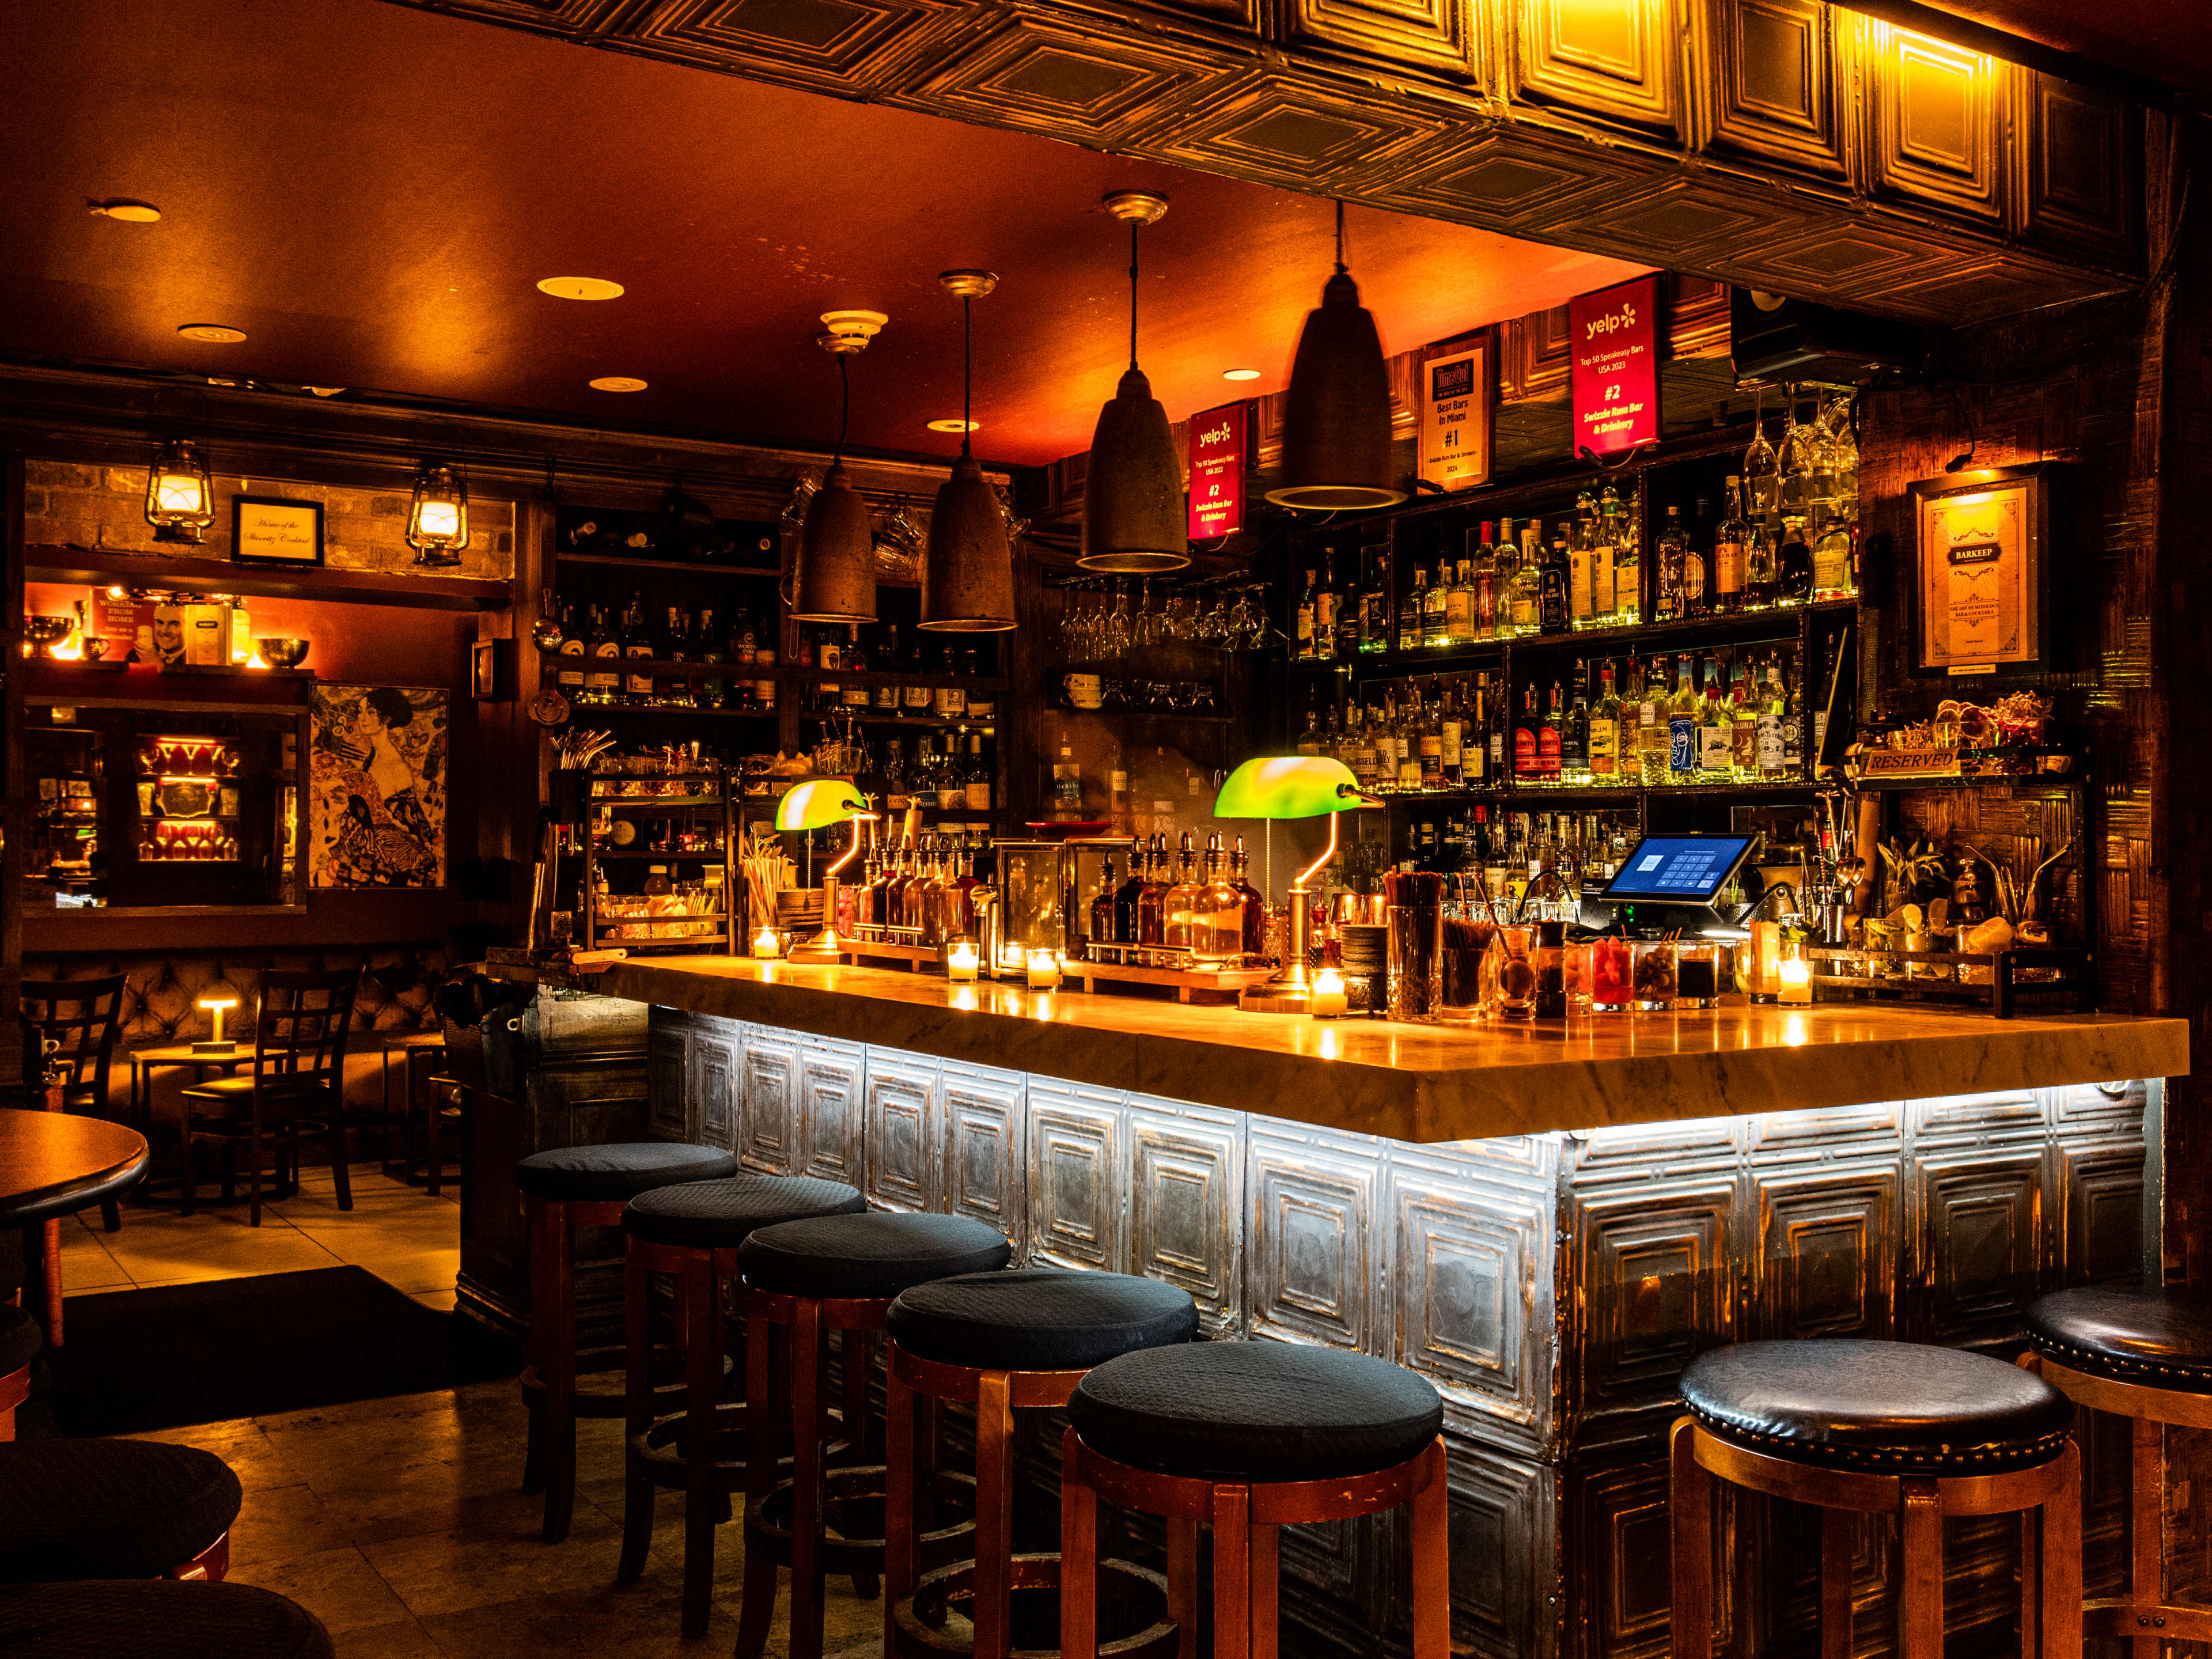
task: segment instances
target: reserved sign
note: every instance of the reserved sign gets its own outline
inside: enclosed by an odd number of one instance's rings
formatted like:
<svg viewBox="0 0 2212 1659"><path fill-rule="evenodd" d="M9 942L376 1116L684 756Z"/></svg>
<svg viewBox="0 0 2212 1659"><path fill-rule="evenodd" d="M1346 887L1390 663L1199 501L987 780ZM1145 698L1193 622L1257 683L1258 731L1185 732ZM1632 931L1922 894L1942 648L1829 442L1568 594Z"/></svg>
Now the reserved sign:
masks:
<svg viewBox="0 0 2212 1659"><path fill-rule="evenodd" d="M1857 757L1862 777L1955 777L1962 775L1960 754L1956 748L1919 748L1898 750L1884 749L1865 750Z"/></svg>
<svg viewBox="0 0 2212 1659"><path fill-rule="evenodd" d="M1573 429L1576 447L1602 456L1657 441L1661 434L1656 346L1660 278L1656 273L1570 301Z"/></svg>

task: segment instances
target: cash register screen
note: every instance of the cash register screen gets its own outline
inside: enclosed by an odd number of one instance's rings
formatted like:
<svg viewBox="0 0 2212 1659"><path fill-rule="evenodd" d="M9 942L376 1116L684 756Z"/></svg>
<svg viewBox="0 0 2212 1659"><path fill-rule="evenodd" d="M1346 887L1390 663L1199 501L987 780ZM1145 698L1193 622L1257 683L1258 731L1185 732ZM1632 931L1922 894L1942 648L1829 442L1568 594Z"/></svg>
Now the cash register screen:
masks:
<svg viewBox="0 0 2212 1659"><path fill-rule="evenodd" d="M1627 857L1601 896L1607 901L1675 902L1699 905L1710 904L1747 854L1753 841L1752 836L1653 836L1643 839Z"/></svg>

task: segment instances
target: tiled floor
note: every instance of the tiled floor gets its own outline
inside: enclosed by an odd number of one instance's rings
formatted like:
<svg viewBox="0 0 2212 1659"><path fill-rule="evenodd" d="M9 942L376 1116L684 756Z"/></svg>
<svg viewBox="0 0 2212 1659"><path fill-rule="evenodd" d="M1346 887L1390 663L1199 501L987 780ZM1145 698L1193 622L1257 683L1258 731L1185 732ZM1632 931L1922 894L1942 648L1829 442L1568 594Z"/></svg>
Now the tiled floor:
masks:
<svg viewBox="0 0 2212 1659"><path fill-rule="evenodd" d="M437 1197L385 1176L376 1164L351 1165L354 1210L339 1211L328 1167L307 1167L297 1197L264 1207L260 1227L249 1227L245 1203L201 1208L189 1218L178 1213L173 1194L163 1194L148 1208L123 1206L121 1231L104 1233L97 1208L63 1223L63 1272L66 1293L75 1295L349 1264L361 1266L429 1306L451 1310L459 1262L458 1186L447 1184Z"/></svg>
<svg viewBox="0 0 2212 1659"><path fill-rule="evenodd" d="M526 1416L512 1380L430 1394L167 1431L145 1437L195 1444L222 1455L240 1475L246 1502L233 1535L230 1579L283 1592L313 1610L331 1631L339 1659L500 1659L514 1655L624 1659L726 1654L734 1643L742 1571L741 1529L734 1523L720 1528L714 1615L705 1639L686 1642L678 1633L682 1495L660 1494L653 1553L640 1583L616 1584L623 1493L620 1423L580 1423L579 1495L570 1538L554 1547L538 1541L542 1501L520 1492ZM881 1650L881 1601L859 1601L846 1580L827 1585L824 1654L856 1659ZM769 1647L778 1659L787 1650L787 1574Z"/></svg>

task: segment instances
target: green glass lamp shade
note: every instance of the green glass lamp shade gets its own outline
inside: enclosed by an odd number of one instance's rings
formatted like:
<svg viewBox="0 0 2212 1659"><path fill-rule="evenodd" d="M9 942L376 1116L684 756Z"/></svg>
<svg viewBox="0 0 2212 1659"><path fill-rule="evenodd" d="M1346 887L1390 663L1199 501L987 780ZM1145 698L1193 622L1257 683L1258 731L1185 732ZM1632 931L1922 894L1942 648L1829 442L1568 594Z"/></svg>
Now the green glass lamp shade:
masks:
<svg viewBox="0 0 2212 1659"><path fill-rule="evenodd" d="M857 817L872 818L878 816L869 810L867 799L848 781L838 778L799 783L787 791L779 802L775 825L779 831L806 831L830 826Z"/></svg>
<svg viewBox="0 0 2212 1659"><path fill-rule="evenodd" d="M1340 762L1325 757L1296 756L1255 758L1241 764L1223 785L1217 796L1213 814L1216 818L1303 819L1379 804L1364 796L1352 771Z"/></svg>

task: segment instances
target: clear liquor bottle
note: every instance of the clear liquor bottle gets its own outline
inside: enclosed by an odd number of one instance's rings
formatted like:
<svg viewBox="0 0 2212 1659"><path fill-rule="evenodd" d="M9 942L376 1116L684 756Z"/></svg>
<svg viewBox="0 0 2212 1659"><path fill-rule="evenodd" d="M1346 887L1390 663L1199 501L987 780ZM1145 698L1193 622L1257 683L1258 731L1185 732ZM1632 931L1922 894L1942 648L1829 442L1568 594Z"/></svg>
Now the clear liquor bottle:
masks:
<svg viewBox="0 0 2212 1659"><path fill-rule="evenodd" d="M1601 488L1600 501L1601 534L1612 554L1615 600L1613 617L1621 626L1636 626L1642 622L1641 562L1632 515L1614 486L1608 483Z"/></svg>
<svg viewBox="0 0 2212 1659"><path fill-rule="evenodd" d="M1729 705L1722 662L1717 658L1708 659L1703 667L1704 686L1698 729L1698 775L1704 781L1725 781L1731 776L1734 718Z"/></svg>
<svg viewBox="0 0 2212 1659"><path fill-rule="evenodd" d="M1621 703L1616 691L1613 666L1608 662L1601 668L1599 696L1590 712L1588 732L1588 763L1592 783L1610 786L1623 781L1620 775Z"/></svg>
<svg viewBox="0 0 2212 1659"><path fill-rule="evenodd" d="M1674 689L1668 702L1668 781L1680 785L1694 781L1698 754L1697 726L1701 709L1692 681L1692 659L1686 653L1676 659Z"/></svg>
<svg viewBox="0 0 2212 1659"><path fill-rule="evenodd" d="M1440 648L1449 644L1448 611L1449 592L1450 585L1449 566L1440 558L1432 579L1423 595L1420 645L1429 648Z"/></svg>
<svg viewBox="0 0 2212 1659"><path fill-rule="evenodd" d="M1670 782L1670 729L1663 658L1655 658L1648 665L1638 706L1638 769L1639 780L1646 787L1655 787Z"/></svg>
<svg viewBox="0 0 2212 1659"><path fill-rule="evenodd" d="M1857 587L1855 567L1855 542L1850 529L1840 516L1829 515L1813 544L1814 596L1818 600L1837 600L1856 597Z"/></svg>
<svg viewBox="0 0 2212 1659"><path fill-rule="evenodd" d="M1316 654L1315 645L1315 592L1316 572L1309 568L1304 572L1304 583L1295 605L1292 654L1300 659L1310 659Z"/></svg>
<svg viewBox="0 0 2212 1659"><path fill-rule="evenodd" d="M1453 580L1446 589L1444 612L1443 645L1456 646L1470 642L1474 637L1473 617L1474 613L1474 591L1468 561L1463 558L1457 562Z"/></svg>
<svg viewBox="0 0 2212 1659"><path fill-rule="evenodd" d="M1398 768L1397 784L1403 793L1418 793L1423 788L1423 758L1421 751L1423 718L1421 700L1418 688L1408 681L1406 688L1407 701L1401 709L1393 745Z"/></svg>
<svg viewBox="0 0 2212 1659"><path fill-rule="evenodd" d="M1654 608L1654 622L1676 621L1684 616L1686 538L1680 521L1678 504L1668 504L1666 520L1656 544L1657 584Z"/></svg>
<svg viewBox="0 0 2212 1659"><path fill-rule="evenodd" d="M1438 714L1439 744L1439 775L1442 787L1457 789L1465 785L1465 715L1459 701L1459 687L1455 682L1445 685Z"/></svg>
<svg viewBox="0 0 2212 1659"><path fill-rule="evenodd" d="M1416 568L1412 574L1412 586L1400 606L1395 638L1396 648L1402 653L1413 650L1420 646L1425 620L1426 588L1425 571Z"/></svg>
<svg viewBox="0 0 2212 1659"><path fill-rule="evenodd" d="M1334 550L1324 550L1322 578L1314 593L1314 620L1310 658L1325 661L1334 654L1337 613L1341 603L1334 585Z"/></svg>
<svg viewBox="0 0 2212 1659"><path fill-rule="evenodd" d="M1787 702L1783 689L1779 661L1770 657L1765 671L1765 684L1762 692L1756 730L1756 761L1759 778L1768 781L1784 780L1790 775L1788 745L1784 726L1787 715Z"/></svg>
<svg viewBox="0 0 2212 1659"><path fill-rule="evenodd" d="M1243 950L1244 896L1231 878L1218 833L1208 836L1200 881L1192 901L1189 926L1189 946L1196 961L1205 963L1226 963L1241 957Z"/></svg>
<svg viewBox="0 0 2212 1659"><path fill-rule="evenodd" d="M1578 659L1573 668L1571 697L1563 716L1560 731L1560 775L1563 781L1584 786L1592 781L1589 744L1591 719L1587 663Z"/></svg>
<svg viewBox="0 0 2212 1659"><path fill-rule="evenodd" d="M1425 791L1441 790L1444 786L1443 766L1443 744L1440 695L1435 695L1434 681L1431 682L1432 696L1425 702L1416 694L1415 708L1418 774L1417 787Z"/></svg>
<svg viewBox="0 0 2212 1659"><path fill-rule="evenodd" d="M1176 859L1176 877L1164 896L1163 945L1170 949L1191 949L1194 902L1200 889L1191 831L1183 831Z"/></svg>

